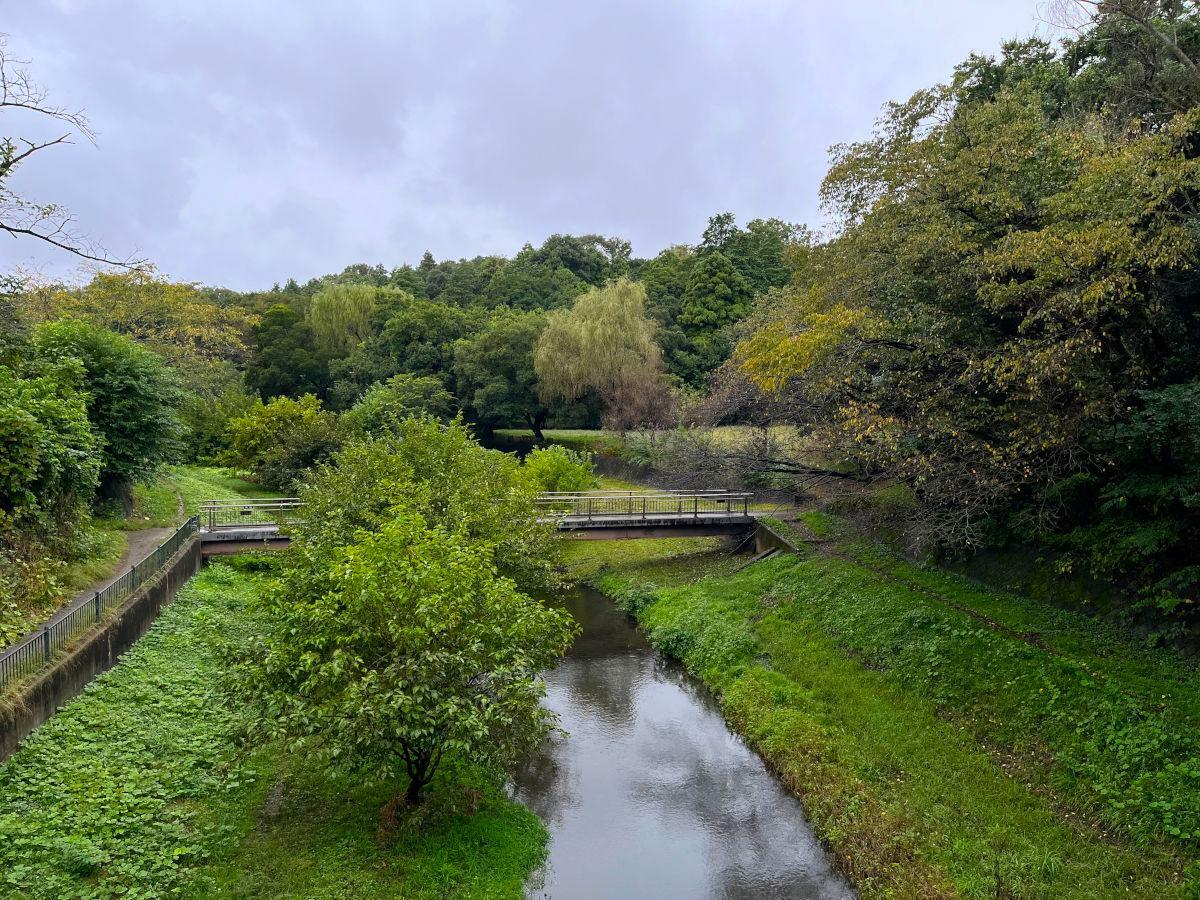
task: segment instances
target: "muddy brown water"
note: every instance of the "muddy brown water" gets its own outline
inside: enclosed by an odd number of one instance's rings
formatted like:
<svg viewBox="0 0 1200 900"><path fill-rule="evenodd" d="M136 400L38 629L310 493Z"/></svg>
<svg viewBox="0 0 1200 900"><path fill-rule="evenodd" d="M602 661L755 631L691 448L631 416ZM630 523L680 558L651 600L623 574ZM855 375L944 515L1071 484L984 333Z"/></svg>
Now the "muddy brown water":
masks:
<svg viewBox="0 0 1200 900"><path fill-rule="evenodd" d="M593 898L851 898L855 894L833 870L795 798L789 794L742 739L728 729L711 694L679 666L654 651L629 618L599 592L584 587L567 593L561 601L581 623L582 632L570 654L547 676L547 705L558 713L569 737L551 739L515 778L515 794L545 821L551 836L547 861L527 885L527 897L542 900L589 900Z"/></svg>

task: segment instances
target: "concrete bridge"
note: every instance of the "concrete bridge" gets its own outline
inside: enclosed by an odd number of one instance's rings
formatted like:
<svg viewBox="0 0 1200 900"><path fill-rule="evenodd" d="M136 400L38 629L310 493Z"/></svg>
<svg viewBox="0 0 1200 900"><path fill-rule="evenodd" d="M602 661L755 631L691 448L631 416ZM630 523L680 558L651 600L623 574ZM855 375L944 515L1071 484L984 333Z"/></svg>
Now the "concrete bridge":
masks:
<svg viewBox="0 0 1200 900"><path fill-rule="evenodd" d="M720 490L704 491L615 491L551 492L540 495L536 501L539 521L553 523L559 531L575 539L632 539L740 535L749 535L758 525L750 506L753 494ZM200 514L201 537L204 556L220 555L287 546L288 540L286 526L302 519L303 507L299 498L204 501Z"/></svg>

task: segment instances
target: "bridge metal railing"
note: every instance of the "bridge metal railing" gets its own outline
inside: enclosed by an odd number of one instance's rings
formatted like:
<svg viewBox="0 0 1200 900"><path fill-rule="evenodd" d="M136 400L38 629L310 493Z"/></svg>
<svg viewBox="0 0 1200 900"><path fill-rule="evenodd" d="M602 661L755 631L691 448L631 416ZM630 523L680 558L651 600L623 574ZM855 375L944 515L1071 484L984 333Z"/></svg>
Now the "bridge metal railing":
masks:
<svg viewBox="0 0 1200 900"><path fill-rule="evenodd" d="M540 496L536 501L539 512L548 517L594 520L615 518L643 520L657 518L697 518L714 515L749 517L752 493L712 490L708 491L672 491L648 492L620 491L549 492Z"/></svg>
<svg viewBox="0 0 1200 900"><path fill-rule="evenodd" d="M542 517L558 519L607 519L698 518L706 516L749 517L752 493L714 489L695 491L658 490L646 492L602 490L579 492L545 492L534 501L537 512ZM286 526L300 521L304 506L298 498L257 499L204 501L199 511L203 529L210 531L253 526Z"/></svg>
<svg viewBox="0 0 1200 900"><path fill-rule="evenodd" d="M153 551L106 588L73 603L53 616L39 629L0 653L0 689L15 680L35 673L52 659L54 654L80 633L99 624L108 612L118 607L144 583L159 573L166 564L200 528L200 517L192 516Z"/></svg>
<svg viewBox="0 0 1200 900"><path fill-rule="evenodd" d="M202 503L200 509L200 518L204 529L230 528L240 526L271 525L285 525L298 521L302 505L300 498L248 498L233 500L209 500Z"/></svg>

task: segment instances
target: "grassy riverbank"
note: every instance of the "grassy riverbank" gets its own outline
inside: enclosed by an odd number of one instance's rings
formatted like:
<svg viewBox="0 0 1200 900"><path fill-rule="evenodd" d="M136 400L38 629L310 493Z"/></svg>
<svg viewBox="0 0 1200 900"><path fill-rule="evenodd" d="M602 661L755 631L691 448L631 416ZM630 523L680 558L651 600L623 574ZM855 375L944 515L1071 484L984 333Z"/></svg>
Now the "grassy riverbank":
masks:
<svg viewBox="0 0 1200 900"><path fill-rule="evenodd" d="M672 541L580 545L570 550L575 574L591 580L635 613L659 647L681 659L719 693L730 722L753 742L806 803L812 821L865 896L1169 897L1194 895L1200 870L1191 862L1200 843L1200 709L1196 668L1172 654L1142 648L1090 620L975 587L950 575L919 570L862 545L765 561L740 571L709 542Z"/></svg>
<svg viewBox="0 0 1200 900"><path fill-rule="evenodd" d="M0 770L0 896L30 898L137 896L242 897L514 897L544 851L546 830L532 813L507 799L495 778L461 765L446 772L419 827L379 839L375 817L390 788L331 773L280 747L247 747L241 739L241 711L222 690L226 648L253 637L258 626L248 604L263 578L218 563L195 577L120 665L102 677L40 730Z"/></svg>

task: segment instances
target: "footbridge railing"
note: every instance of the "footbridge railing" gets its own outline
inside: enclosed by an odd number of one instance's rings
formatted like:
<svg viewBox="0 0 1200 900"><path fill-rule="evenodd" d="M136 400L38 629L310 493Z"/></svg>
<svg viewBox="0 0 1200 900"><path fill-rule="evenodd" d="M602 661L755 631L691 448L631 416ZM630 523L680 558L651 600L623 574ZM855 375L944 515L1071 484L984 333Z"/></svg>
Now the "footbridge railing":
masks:
<svg viewBox="0 0 1200 900"><path fill-rule="evenodd" d="M233 500L207 500L202 503L200 509L200 526L207 530L256 526L273 526L290 524L299 520L302 504L299 498L248 498Z"/></svg>
<svg viewBox="0 0 1200 900"><path fill-rule="evenodd" d="M159 574L164 567L200 529L199 517L191 517L147 556L133 566L108 586L92 595L79 598L48 619L43 626L14 645L0 652L0 690L11 681L34 674L53 659L55 653L64 647L74 638L101 623L109 612L119 607L147 581Z"/></svg>
<svg viewBox="0 0 1200 900"><path fill-rule="evenodd" d="M575 519L589 521L608 519L639 521L659 519L695 519L716 517L731 518L735 517L750 518L751 493L711 490L707 491L669 491L647 492L623 491L548 492L539 496L535 503L541 516L553 519Z"/></svg>

